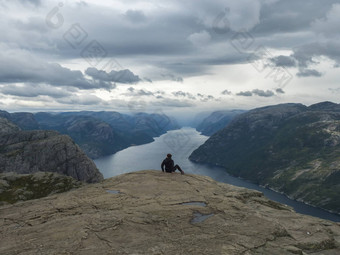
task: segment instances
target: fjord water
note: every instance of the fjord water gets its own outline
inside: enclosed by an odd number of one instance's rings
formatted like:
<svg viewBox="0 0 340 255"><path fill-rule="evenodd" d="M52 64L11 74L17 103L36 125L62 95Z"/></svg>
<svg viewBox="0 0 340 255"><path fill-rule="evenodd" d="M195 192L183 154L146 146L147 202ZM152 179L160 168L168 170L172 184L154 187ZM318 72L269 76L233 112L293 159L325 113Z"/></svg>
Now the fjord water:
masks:
<svg viewBox="0 0 340 255"><path fill-rule="evenodd" d="M107 178L134 171L150 169L161 169L160 166L167 153L172 153L175 164L179 164L183 170L187 173L209 176L217 181L226 183L241 187L257 190L263 192L266 197L270 199L290 206L294 208L296 212L330 220L340 222L340 216L290 199L281 194L248 182L238 178L230 176L224 168L192 163L188 158L191 153L209 138L202 135L193 128L183 128L179 130L170 131L159 137L155 138L154 142L148 144L137 146L132 146L113 155L105 157L95 160L96 165L106 179Z"/></svg>

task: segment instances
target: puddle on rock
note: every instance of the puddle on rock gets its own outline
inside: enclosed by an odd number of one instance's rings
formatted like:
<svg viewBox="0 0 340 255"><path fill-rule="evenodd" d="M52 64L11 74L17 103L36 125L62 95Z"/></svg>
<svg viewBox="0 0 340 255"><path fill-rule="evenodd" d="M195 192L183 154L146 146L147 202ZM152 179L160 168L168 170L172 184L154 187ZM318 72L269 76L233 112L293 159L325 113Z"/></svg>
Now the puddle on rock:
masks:
<svg viewBox="0 0 340 255"><path fill-rule="evenodd" d="M205 207L208 205L206 203L202 202L183 202L185 203L181 203L181 205L193 205L198 206Z"/></svg>
<svg viewBox="0 0 340 255"><path fill-rule="evenodd" d="M122 193L118 190L107 190L108 193L115 194L119 194Z"/></svg>
<svg viewBox="0 0 340 255"><path fill-rule="evenodd" d="M194 217L191 221L191 223L200 223L204 221L214 215L215 214L209 214L205 215L198 212L196 212L194 213Z"/></svg>

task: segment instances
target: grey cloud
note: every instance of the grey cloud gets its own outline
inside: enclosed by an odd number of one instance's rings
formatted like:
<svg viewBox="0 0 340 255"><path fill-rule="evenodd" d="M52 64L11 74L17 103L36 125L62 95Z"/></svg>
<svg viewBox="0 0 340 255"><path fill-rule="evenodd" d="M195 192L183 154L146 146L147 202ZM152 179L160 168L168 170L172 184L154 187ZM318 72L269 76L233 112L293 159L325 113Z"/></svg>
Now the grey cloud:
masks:
<svg viewBox="0 0 340 255"><path fill-rule="evenodd" d="M232 93L232 92L228 90L225 90L220 93L223 95L231 95Z"/></svg>
<svg viewBox="0 0 340 255"><path fill-rule="evenodd" d="M102 81L107 82L113 82L127 84L131 84L139 82L141 80L138 75L136 75L128 69L116 71L114 70L108 73L108 72L101 70L96 69L98 68L89 67L85 72L87 75L92 77L93 79Z"/></svg>
<svg viewBox="0 0 340 255"><path fill-rule="evenodd" d="M338 88L329 88L329 92L330 90L331 92L336 94L340 93L340 87Z"/></svg>
<svg viewBox="0 0 340 255"><path fill-rule="evenodd" d="M195 100L196 98L195 96L190 93L181 91L176 91L178 92L172 92L172 94L176 97L186 97L190 99Z"/></svg>
<svg viewBox="0 0 340 255"><path fill-rule="evenodd" d="M280 0L267 5L262 5L261 13L260 22L252 31L252 33L259 34L270 34L285 33L303 31L309 30L311 22L314 22L317 17L325 17L328 12L333 4L339 2L336 0L309 0L307 5L304 0Z"/></svg>
<svg viewBox="0 0 340 255"><path fill-rule="evenodd" d="M275 90L276 92L276 93L280 94L284 94L285 93L283 89L279 88Z"/></svg>
<svg viewBox="0 0 340 255"><path fill-rule="evenodd" d="M34 5L37 6L41 5L41 0L15 0L13 1L17 1L23 4L25 4L29 3Z"/></svg>
<svg viewBox="0 0 340 255"><path fill-rule="evenodd" d="M334 37L339 36L340 32L339 30L340 14L340 4L333 4L331 10L327 13L326 17L319 19L315 20L312 24L312 28L318 33L322 34L328 37Z"/></svg>
<svg viewBox="0 0 340 255"><path fill-rule="evenodd" d="M278 56L271 59L270 60L275 66L282 67L295 67L297 64L295 59L290 56L284 56L280 55L282 56Z"/></svg>
<svg viewBox="0 0 340 255"><path fill-rule="evenodd" d="M161 76L165 79L171 80L177 82L183 82L183 78L178 76L176 76L173 74L161 74Z"/></svg>
<svg viewBox="0 0 340 255"><path fill-rule="evenodd" d="M97 81L86 79L81 71L77 70L73 70L63 67L59 64L55 63L48 63L41 60L26 53L9 56L5 55L0 52L0 83L28 83L49 84L55 86L68 86L86 90L89 89L111 89L115 87L115 85L104 81Z"/></svg>
<svg viewBox="0 0 340 255"><path fill-rule="evenodd" d="M165 92L163 91L158 90L154 92L146 90L147 89L136 89L132 87L130 87L126 90L129 92L122 94L124 95L136 97L143 96L151 97L155 97L160 96L165 94Z"/></svg>
<svg viewBox="0 0 340 255"><path fill-rule="evenodd" d="M236 94L237 96L241 96L250 97L254 95L256 95L262 97L271 97L275 95L273 91L269 90L266 91L258 89L254 89L251 91L242 91Z"/></svg>
<svg viewBox="0 0 340 255"><path fill-rule="evenodd" d="M322 75L323 74L318 71L313 69L304 69L300 70L297 74L298 77L321 77Z"/></svg>
<svg viewBox="0 0 340 255"><path fill-rule="evenodd" d="M242 91L238 93L235 95L240 96L251 97L253 95L251 91L243 91L245 92Z"/></svg>
<svg viewBox="0 0 340 255"><path fill-rule="evenodd" d="M26 20L22 21L23 20L19 20L13 21L13 25L19 30L20 30L24 33L28 31L32 36L32 32L47 33L49 30L45 23L45 20L41 18L33 17L31 17Z"/></svg>
<svg viewBox="0 0 340 255"><path fill-rule="evenodd" d="M21 86L10 84L12 85L4 85L0 87L0 92L6 95L9 95L23 97L37 97L42 95L47 96L49 96L53 98L61 98L73 95L69 92L69 91L61 89L46 85L36 84L25 84Z"/></svg>
<svg viewBox="0 0 340 255"><path fill-rule="evenodd" d="M211 95L204 95L200 93L197 93L197 97L198 97L200 101L205 102L215 100L215 98Z"/></svg>
<svg viewBox="0 0 340 255"><path fill-rule="evenodd" d="M140 23L146 21L147 19L145 15L142 11L136 10L128 10L125 14L126 18L130 21L134 23Z"/></svg>
<svg viewBox="0 0 340 255"><path fill-rule="evenodd" d="M73 95L72 97L63 98L55 100L59 103L74 105L97 105L102 104L104 105L109 104L100 98L94 95L87 95L77 96Z"/></svg>
<svg viewBox="0 0 340 255"><path fill-rule="evenodd" d="M252 90L252 93L261 97L270 97L275 95L272 91L268 90L266 91L257 89L253 89L255 90Z"/></svg>
<svg viewBox="0 0 340 255"><path fill-rule="evenodd" d="M164 98L159 100L155 102L150 103L156 106L171 107L180 107L178 108L190 107L194 106L194 104L190 102L182 100L166 98Z"/></svg>

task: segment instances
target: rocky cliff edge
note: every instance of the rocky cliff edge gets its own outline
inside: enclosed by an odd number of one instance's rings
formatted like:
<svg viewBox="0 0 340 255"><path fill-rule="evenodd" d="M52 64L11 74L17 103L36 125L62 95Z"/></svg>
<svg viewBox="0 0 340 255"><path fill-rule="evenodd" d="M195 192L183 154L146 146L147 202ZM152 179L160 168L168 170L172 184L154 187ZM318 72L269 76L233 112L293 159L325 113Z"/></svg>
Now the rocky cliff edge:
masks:
<svg viewBox="0 0 340 255"><path fill-rule="evenodd" d="M211 178L193 175L167 174L160 171L140 171L108 179L100 183L87 185L76 190L43 198L0 207L0 254L163 254L268 254L272 255L279 254L340 254L340 224L296 213L290 208L267 199L259 192L236 187L227 184L215 182Z"/></svg>
<svg viewBox="0 0 340 255"><path fill-rule="evenodd" d="M103 181L103 177L93 162L85 154L72 140L69 136L61 135L57 132L53 131L22 131L15 125L4 118L0 118L0 173L7 172L14 172L20 174L29 174L41 171L44 172L54 172L70 176L80 181L93 182Z"/></svg>

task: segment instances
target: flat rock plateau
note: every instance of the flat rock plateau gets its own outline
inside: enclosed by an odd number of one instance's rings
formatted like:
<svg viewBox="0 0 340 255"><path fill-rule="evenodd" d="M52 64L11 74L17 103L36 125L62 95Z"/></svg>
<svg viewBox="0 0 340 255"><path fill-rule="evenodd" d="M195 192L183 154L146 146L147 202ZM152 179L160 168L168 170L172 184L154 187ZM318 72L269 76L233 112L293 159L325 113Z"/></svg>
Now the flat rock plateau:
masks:
<svg viewBox="0 0 340 255"><path fill-rule="evenodd" d="M340 224L295 213L290 207L268 200L259 192L216 182L208 177L192 175L169 174L158 171L142 171L122 175L94 184L89 184L68 192L0 207L0 255L21 254L132 254L196 254L268 254L272 255L293 254L340 254Z"/></svg>

